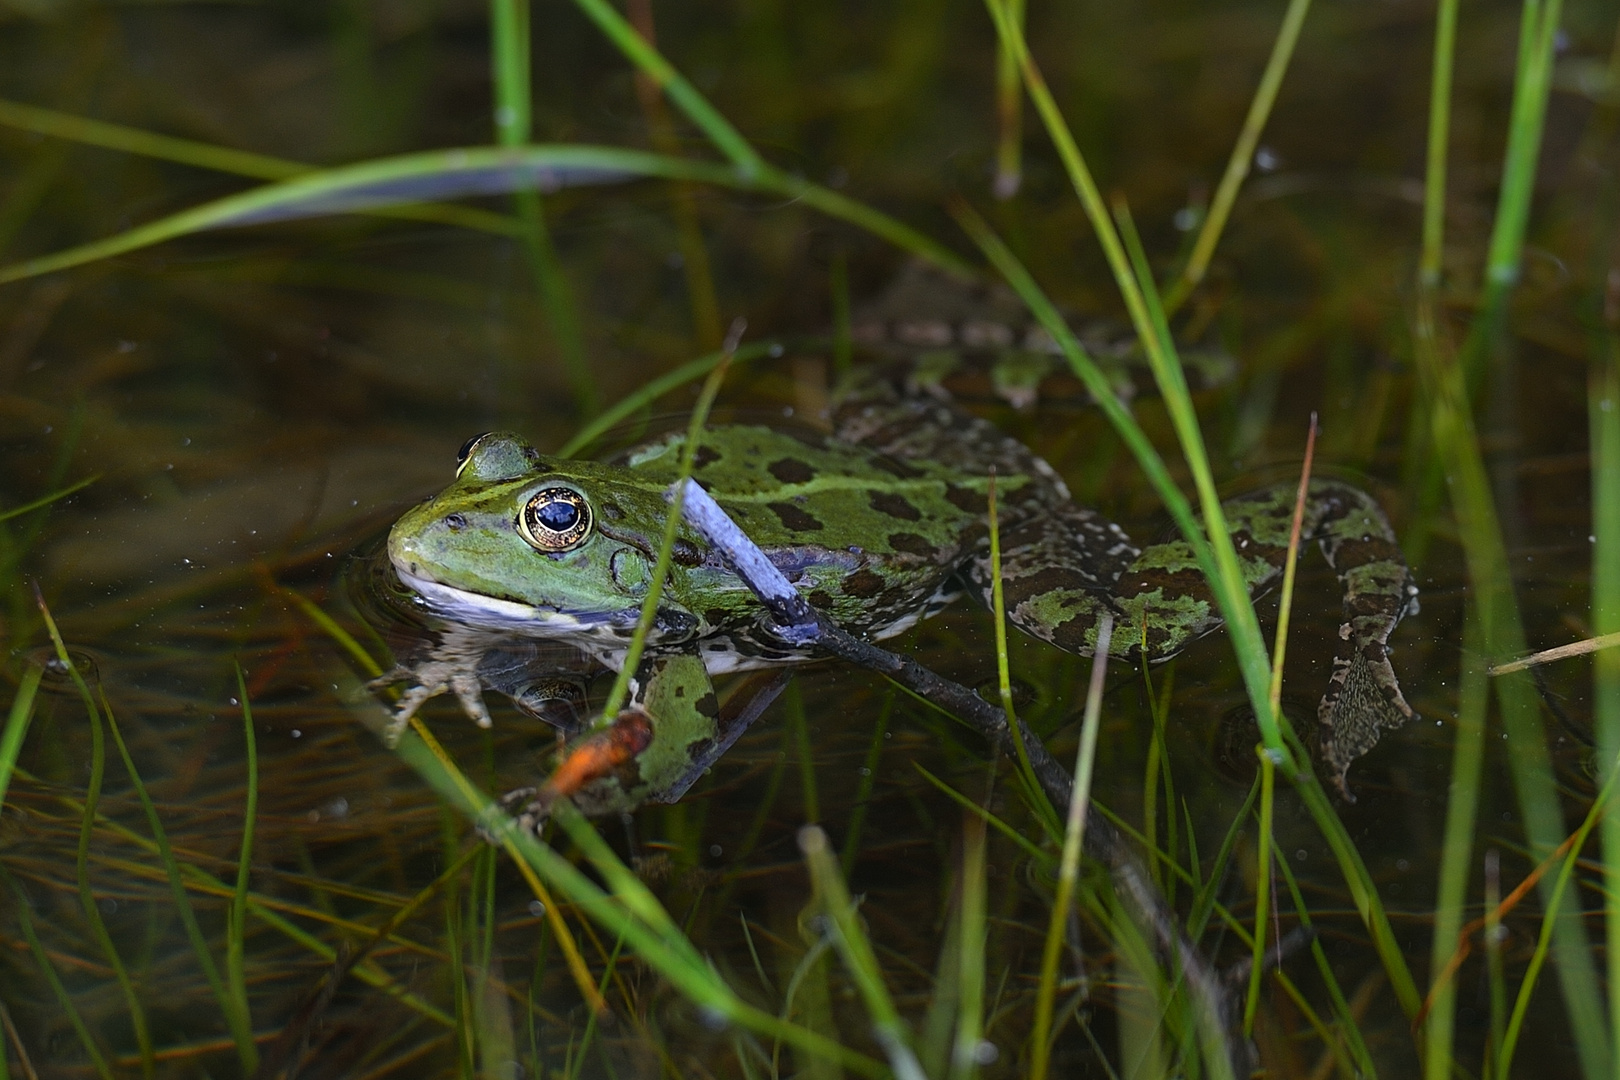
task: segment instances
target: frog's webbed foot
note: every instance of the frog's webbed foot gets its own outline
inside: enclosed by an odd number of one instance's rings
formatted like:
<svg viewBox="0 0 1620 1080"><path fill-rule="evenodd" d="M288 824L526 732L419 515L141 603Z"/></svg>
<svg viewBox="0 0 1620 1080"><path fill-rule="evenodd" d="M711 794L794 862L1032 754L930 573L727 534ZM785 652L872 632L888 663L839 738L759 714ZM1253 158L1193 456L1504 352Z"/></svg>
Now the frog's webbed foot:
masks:
<svg viewBox="0 0 1620 1080"><path fill-rule="evenodd" d="M1417 589L1386 519L1369 494L1335 481L1315 481L1310 488L1318 519L1314 532L1342 584L1345 621L1340 628L1333 673L1319 708L1321 756L1331 770L1331 779L1343 797L1354 802L1345 780L1350 764L1375 746L1383 732L1400 727L1415 715L1403 695L1387 654L1387 640L1403 617L1418 611Z"/></svg>
<svg viewBox="0 0 1620 1080"><path fill-rule="evenodd" d="M401 682L411 683L401 696L383 732L385 746L395 747L409 721L427 701L448 691L455 695L466 715L482 728L492 727L492 719L482 697L482 686L476 670L476 658L450 654L429 659L412 666L399 665L384 675L367 684L368 690L379 691Z"/></svg>
<svg viewBox="0 0 1620 1080"><path fill-rule="evenodd" d="M1384 731L1397 729L1415 715L1401 691L1383 640L1391 629L1363 628L1358 635L1357 623L1364 620L1353 619L1341 628L1341 636L1346 638L1334 660L1334 674L1319 707L1318 718L1322 726L1320 748L1322 758L1329 767L1332 783L1347 801L1355 801L1345 778L1352 763L1375 746Z"/></svg>

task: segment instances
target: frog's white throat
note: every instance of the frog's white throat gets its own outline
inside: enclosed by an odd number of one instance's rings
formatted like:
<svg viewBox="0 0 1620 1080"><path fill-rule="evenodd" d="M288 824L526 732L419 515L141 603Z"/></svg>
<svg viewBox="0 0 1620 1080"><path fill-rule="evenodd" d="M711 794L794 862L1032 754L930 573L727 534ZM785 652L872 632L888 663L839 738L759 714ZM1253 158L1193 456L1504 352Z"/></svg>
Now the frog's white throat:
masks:
<svg viewBox="0 0 1620 1080"><path fill-rule="evenodd" d="M581 639L599 638L620 643L634 624L636 612L630 610L628 625L610 613L586 617L549 607L541 607L484 595L460 589L411 573L395 564L394 569L401 582L418 594L433 613L451 621L485 629L517 633L531 637Z"/></svg>

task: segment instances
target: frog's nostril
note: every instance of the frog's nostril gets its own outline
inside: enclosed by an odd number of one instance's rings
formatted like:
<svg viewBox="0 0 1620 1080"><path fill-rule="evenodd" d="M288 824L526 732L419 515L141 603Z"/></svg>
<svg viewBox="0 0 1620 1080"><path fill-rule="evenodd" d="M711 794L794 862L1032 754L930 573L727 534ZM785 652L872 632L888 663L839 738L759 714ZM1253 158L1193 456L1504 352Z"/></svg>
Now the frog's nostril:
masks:
<svg viewBox="0 0 1620 1080"><path fill-rule="evenodd" d="M459 531L467 526L467 521L464 515L460 513L452 513L445 516L443 520L443 524L452 531Z"/></svg>

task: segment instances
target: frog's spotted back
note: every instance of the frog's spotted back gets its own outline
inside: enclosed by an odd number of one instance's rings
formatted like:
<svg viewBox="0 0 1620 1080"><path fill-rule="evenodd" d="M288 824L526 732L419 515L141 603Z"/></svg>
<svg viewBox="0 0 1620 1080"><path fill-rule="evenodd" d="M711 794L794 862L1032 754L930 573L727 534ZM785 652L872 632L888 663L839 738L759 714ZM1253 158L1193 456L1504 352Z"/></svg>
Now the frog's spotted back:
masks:
<svg viewBox="0 0 1620 1080"><path fill-rule="evenodd" d="M871 352L903 361L908 366L908 391L964 399L996 397L1023 411L1039 401L1085 400L1089 397L1077 378L1070 375L1065 357L1051 335L1033 319L1019 297L1003 284L960 277L915 257L878 298L857 308L850 323L853 342ZM1129 329L1109 319L1068 319L1080 346L1108 376L1117 396L1127 400L1153 385L1138 340ZM1193 389L1213 388L1231 382L1238 370L1234 359L1216 344L1184 345L1180 357Z"/></svg>

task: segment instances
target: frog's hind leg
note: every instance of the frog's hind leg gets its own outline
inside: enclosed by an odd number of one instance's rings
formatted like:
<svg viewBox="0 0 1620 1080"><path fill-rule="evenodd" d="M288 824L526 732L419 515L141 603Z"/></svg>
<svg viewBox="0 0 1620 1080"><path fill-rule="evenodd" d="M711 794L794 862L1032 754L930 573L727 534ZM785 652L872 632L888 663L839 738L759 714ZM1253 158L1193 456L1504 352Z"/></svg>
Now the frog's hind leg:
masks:
<svg viewBox="0 0 1620 1080"><path fill-rule="evenodd" d="M1096 512L1066 501L1028 507L1002 530L1000 574L1008 619L1025 632L1080 655L1092 655L1098 621L1104 610L1120 611L1112 598L1121 575L1142 554L1122 529ZM964 575L988 608L992 604L992 567L988 552L982 552L965 568ZM1129 654L1129 646L1116 645L1110 652L1123 656Z"/></svg>
<svg viewBox="0 0 1620 1080"><path fill-rule="evenodd" d="M1003 534L1002 576L1008 618L1023 630L1072 652L1091 655L1101 612L1111 610L1117 619L1110 652L1117 656L1166 659L1222 623L1217 605L1189 544L1177 540L1137 550L1118 528L1082 508L1069 506L1020 519ZM1369 494L1339 481L1319 480L1310 483L1301 540L1317 542L1342 583L1344 620L1339 631L1333 673L1319 709L1322 755L1340 792L1349 798L1344 776L1351 763L1375 745L1382 731L1399 727L1412 716L1387 655L1387 640L1400 619L1416 609L1416 589L1386 518ZM1228 501L1222 507L1251 596L1279 580L1285 562L1297 487L1286 484ZM984 554L969 567L966 575L989 604L991 591L989 558Z"/></svg>
<svg viewBox="0 0 1620 1080"><path fill-rule="evenodd" d="M1330 768L1332 782L1347 799L1351 798L1344 778L1350 764L1375 746L1383 731L1397 728L1413 716L1387 655L1387 641L1401 618L1417 609L1417 590L1387 519L1371 496L1354 486L1334 480L1313 480L1308 488L1301 541L1316 541L1341 582L1343 621L1339 629L1332 675L1319 707L1321 755ZM1223 503L1222 507L1251 596L1274 584L1281 575L1286 558L1297 486L1284 484ZM1199 575L1197 594L1205 615L1193 632L1169 651L1220 622L1186 544L1176 543L1150 547L1123 577L1117 590L1122 607L1148 595L1143 586L1172 570Z"/></svg>

